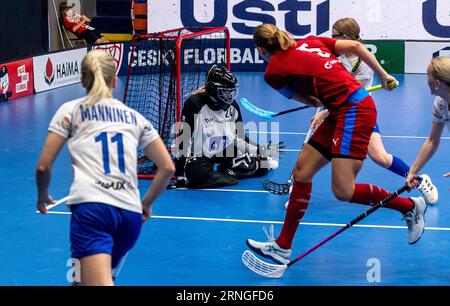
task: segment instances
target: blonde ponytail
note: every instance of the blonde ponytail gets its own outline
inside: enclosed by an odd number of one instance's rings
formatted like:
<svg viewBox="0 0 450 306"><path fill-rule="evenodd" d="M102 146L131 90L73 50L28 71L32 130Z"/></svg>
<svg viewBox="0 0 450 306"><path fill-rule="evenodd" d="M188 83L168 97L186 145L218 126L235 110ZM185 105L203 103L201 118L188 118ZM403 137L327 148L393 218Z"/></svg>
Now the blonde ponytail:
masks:
<svg viewBox="0 0 450 306"><path fill-rule="evenodd" d="M286 50L291 47L295 46L296 42L290 33L279 29L273 24L262 24L256 28L253 37L255 43L257 47L261 47L265 49L272 54L276 51L281 50Z"/></svg>
<svg viewBox="0 0 450 306"><path fill-rule="evenodd" d="M295 45L295 40L286 32L281 30L277 30L274 34L274 41L278 42L279 45L282 50L286 50L291 47Z"/></svg>
<svg viewBox="0 0 450 306"><path fill-rule="evenodd" d="M106 52L98 50L93 50L88 53L83 60L81 70L83 83L87 89L88 93L89 104L92 105L104 98L112 98L112 92L115 75L115 63L111 56Z"/></svg>
<svg viewBox="0 0 450 306"><path fill-rule="evenodd" d="M450 86L450 57L438 56L440 57L433 58L430 63L431 67L431 73L434 78L442 81L448 85L446 86Z"/></svg>

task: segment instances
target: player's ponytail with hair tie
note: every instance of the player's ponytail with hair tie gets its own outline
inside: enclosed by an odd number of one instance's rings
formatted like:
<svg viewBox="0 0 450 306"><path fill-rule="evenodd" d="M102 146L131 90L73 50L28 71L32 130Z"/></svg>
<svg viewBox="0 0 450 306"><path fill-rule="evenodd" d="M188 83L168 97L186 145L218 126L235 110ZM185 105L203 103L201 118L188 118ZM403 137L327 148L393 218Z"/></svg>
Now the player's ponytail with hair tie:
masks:
<svg viewBox="0 0 450 306"><path fill-rule="evenodd" d="M262 24L256 28L253 37L256 46L264 48L269 52L273 54L276 51L281 50L285 50L295 45L295 41L290 34L282 30L278 29L275 25L271 24Z"/></svg>
<svg viewBox="0 0 450 306"><path fill-rule="evenodd" d="M87 89L88 92L89 104L92 105L104 98L112 98L112 93L113 81L115 77L115 65L111 56L103 51L95 50L88 53L83 60L82 65L82 73L83 83Z"/></svg>
<svg viewBox="0 0 450 306"><path fill-rule="evenodd" d="M286 50L291 47L295 45L295 41L291 36L290 34L284 31L278 29L274 34L274 35L276 38L280 49L282 50Z"/></svg>

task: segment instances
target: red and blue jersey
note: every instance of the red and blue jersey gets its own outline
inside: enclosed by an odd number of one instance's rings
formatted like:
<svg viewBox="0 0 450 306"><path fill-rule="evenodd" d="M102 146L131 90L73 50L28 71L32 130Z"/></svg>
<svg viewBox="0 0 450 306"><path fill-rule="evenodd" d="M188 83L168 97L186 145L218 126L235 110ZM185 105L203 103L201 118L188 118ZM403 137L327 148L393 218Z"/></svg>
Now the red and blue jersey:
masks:
<svg viewBox="0 0 450 306"><path fill-rule="evenodd" d="M302 95L310 95L318 98L327 109L335 109L340 105L345 102L350 95L361 87L360 83L354 78L340 62L335 51L335 46L336 40L331 38L310 36L297 42L296 45L286 50L279 50L273 53L271 57L267 68L265 72L265 79L268 84L288 98L292 98L295 93Z"/></svg>

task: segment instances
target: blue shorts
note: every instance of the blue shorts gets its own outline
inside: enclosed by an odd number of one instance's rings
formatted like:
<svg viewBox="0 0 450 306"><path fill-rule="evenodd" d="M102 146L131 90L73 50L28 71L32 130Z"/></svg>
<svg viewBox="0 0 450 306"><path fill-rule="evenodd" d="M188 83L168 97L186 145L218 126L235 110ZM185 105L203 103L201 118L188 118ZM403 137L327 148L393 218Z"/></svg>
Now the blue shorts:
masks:
<svg viewBox="0 0 450 306"><path fill-rule="evenodd" d="M112 269L118 268L128 252L135 244L139 236L142 225L142 215L138 213L118 208L111 205L100 203L84 203L69 206L72 212L70 228L71 256L77 259L97 254L110 254L112 258Z"/></svg>
<svg viewBox="0 0 450 306"><path fill-rule="evenodd" d="M379 123L376 123L374 128L373 133L376 133L381 134L378 124Z"/></svg>

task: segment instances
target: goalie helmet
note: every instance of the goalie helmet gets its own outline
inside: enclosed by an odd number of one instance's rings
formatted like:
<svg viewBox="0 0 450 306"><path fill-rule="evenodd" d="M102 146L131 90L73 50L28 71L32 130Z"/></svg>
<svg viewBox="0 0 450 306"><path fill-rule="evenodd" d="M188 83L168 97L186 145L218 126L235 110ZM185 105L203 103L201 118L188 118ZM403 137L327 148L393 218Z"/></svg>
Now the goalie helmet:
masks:
<svg viewBox="0 0 450 306"><path fill-rule="evenodd" d="M206 77L206 85L205 85L207 94L211 97L211 99L215 106L216 106L223 110L227 110L234 100L237 94L237 90L238 86L236 77L224 67L213 65L209 70Z"/></svg>

